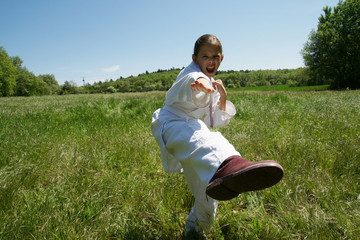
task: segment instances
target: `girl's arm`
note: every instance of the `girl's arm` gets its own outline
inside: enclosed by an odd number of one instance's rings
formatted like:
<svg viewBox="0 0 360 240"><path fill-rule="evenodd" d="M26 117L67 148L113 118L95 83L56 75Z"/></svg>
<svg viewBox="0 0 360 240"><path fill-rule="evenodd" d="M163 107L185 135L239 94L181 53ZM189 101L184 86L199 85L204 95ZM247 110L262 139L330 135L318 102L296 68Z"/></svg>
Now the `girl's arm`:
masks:
<svg viewBox="0 0 360 240"><path fill-rule="evenodd" d="M222 82L222 80L214 80L216 81L212 82L214 87L215 88L217 89L220 95L219 105L219 109L223 111L226 111L226 108L227 94L226 90Z"/></svg>
<svg viewBox="0 0 360 240"><path fill-rule="evenodd" d="M195 81L195 82L191 84L192 91L201 91L206 93L209 94L215 91L215 88L218 89L220 95L219 108L220 110L225 111L226 111L226 106L227 94L224 86L221 80L217 80L213 82L212 81L212 85L204 78L200 78Z"/></svg>

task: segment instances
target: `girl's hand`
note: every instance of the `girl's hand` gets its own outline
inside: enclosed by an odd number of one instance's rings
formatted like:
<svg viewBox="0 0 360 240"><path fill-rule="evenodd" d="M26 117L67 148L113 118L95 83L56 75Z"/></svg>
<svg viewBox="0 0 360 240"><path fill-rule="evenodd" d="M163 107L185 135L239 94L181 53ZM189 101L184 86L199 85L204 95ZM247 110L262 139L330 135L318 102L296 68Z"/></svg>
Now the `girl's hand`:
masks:
<svg viewBox="0 0 360 240"><path fill-rule="evenodd" d="M226 111L226 109L227 93L224 86L222 80L218 79L220 80L215 80L213 83L212 81L213 87L217 89L220 95L220 98L219 105L218 105L220 110L225 111Z"/></svg>
<svg viewBox="0 0 360 240"><path fill-rule="evenodd" d="M220 95L220 97L225 97L226 100L227 94L225 88L223 84L222 80L218 79L220 80L216 80L212 82L214 88L217 89Z"/></svg>
<svg viewBox="0 0 360 240"><path fill-rule="evenodd" d="M192 91L199 91L204 92L208 94L209 94L215 91L214 87L204 78L200 78L195 81L195 82L191 84L191 87Z"/></svg>

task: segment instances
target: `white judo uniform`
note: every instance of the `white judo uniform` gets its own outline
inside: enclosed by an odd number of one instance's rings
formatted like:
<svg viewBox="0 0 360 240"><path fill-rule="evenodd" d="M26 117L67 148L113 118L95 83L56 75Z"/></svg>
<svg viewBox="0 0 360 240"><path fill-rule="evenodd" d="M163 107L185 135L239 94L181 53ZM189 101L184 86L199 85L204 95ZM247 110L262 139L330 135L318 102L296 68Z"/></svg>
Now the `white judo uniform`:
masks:
<svg viewBox="0 0 360 240"><path fill-rule="evenodd" d="M160 148L161 156L164 169L167 173L176 173L183 172L188 184L190 190L195 198L195 202L186 222L186 231L193 229L199 231L203 230L208 231L215 216L217 205L217 201L206 195L205 191L209 182L223 161L231 156L241 154L218 132L211 132L208 127L219 127L227 125L236 113L234 105L229 101L226 102L226 111L222 111L218 107L220 96L217 90L211 94L206 94L202 92L192 91L190 85L196 80L201 77L211 81L201 70L198 65L193 62L190 65L181 71L173 85L167 92L164 107L155 111L152 118L151 129L154 137Z"/></svg>

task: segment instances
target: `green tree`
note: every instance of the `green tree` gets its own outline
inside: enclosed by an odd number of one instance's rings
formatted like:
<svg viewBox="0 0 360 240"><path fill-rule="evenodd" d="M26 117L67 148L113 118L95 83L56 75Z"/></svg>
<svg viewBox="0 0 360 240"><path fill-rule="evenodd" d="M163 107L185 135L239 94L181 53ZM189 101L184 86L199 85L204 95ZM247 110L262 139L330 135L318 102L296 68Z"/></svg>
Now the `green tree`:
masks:
<svg viewBox="0 0 360 240"><path fill-rule="evenodd" d="M45 92L45 94L58 94L60 92L61 88L58 83L53 74L42 74L44 75L39 75L38 78L42 81L46 83Z"/></svg>
<svg viewBox="0 0 360 240"><path fill-rule="evenodd" d="M26 67L22 66L23 61L18 57L12 57L12 62L16 69L16 84L14 90L14 94L18 96L22 96L45 95L50 94L47 84L44 82L42 77L38 77L33 73L29 71Z"/></svg>
<svg viewBox="0 0 360 240"><path fill-rule="evenodd" d="M11 96L14 92L14 88L16 84L15 75L16 77L16 69L11 59L8 55L4 48L0 46L0 97L3 96Z"/></svg>
<svg viewBox="0 0 360 240"><path fill-rule="evenodd" d="M116 90L113 86L109 86L106 90L106 93L115 93L116 91Z"/></svg>
<svg viewBox="0 0 360 240"><path fill-rule="evenodd" d="M33 95L33 93L34 87L33 87L35 80L36 77L28 71L24 69L23 70L19 70L16 75L16 80L15 95L20 96L29 96Z"/></svg>
<svg viewBox="0 0 360 240"><path fill-rule="evenodd" d="M22 66L23 61L20 57L16 56L15 57L11 57L11 59L13 63L13 65L17 68L15 69L20 70Z"/></svg>
<svg viewBox="0 0 360 240"><path fill-rule="evenodd" d="M65 81L65 82L61 89L60 94L61 95L72 94L76 94L78 93L76 85L76 83L72 81L68 82L70 81Z"/></svg>
<svg viewBox="0 0 360 240"><path fill-rule="evenodd" d="M32 96L36 95L38 96L47 95L51 93L49 93L47 84L40 78L35 76L35 74L29 71L24 67L18 71L16 76L16 80L15 95L20 96Z"/></svg>
<svg viewBox="0 0 360 240"><path fill-rule="evenodd" d="M310 73L312 77L312 82L318 84L331 84L332 88L338 89L351 88L360 88L360 0L347 0L345 1L340 1L335 8L327 7L323 9L324 13L319 18L317 29L312 31L307 42L305 44L302 53L304 59L305 65L309 67Z"/></svg>

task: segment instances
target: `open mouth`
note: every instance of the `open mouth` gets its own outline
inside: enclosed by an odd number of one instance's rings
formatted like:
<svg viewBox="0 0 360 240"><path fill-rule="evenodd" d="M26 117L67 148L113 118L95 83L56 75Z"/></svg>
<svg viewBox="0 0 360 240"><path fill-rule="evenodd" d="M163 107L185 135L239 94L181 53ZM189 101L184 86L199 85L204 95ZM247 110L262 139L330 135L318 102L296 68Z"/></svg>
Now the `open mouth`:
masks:
<svg viewBox="0 0 360 240"><path fill-rule="evenodd" d="M215 71L215 67L207 67L206 69L209 74L211 74Z"/></svg>

